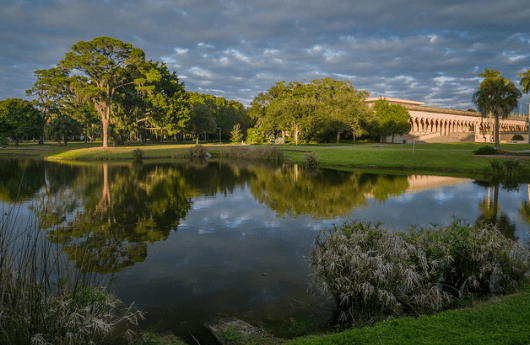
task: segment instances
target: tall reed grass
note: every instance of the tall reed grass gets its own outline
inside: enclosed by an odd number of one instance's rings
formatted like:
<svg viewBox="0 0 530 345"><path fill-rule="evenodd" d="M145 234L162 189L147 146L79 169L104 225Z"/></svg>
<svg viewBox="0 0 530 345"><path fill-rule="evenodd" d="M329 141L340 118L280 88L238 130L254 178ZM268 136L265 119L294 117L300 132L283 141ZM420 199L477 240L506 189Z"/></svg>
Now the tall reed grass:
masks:
<svg viewBox="0 0 530 345"><path fill-rule="evenodd" d="M139 311L132 312L132 305L127 308L122 307L120 301L109 292L109 278L105 275L90 273L90 261L81 262L82 269L76 269L62 253L62 247L48 240L46 231L39 229L37 218L33 214L25 215L21 205L15 205L2 212L0 223L0 344L103 344L114 337L115 326L119 324L136 324L144 315ZM125 336L132 340L132 331L126 326ZM76 250L83 251L83 246L79 245Z"/></svg>
<svg viewBox="0 0 530 345"><path fill-rule="evenodd" d="M278 162L282 162L284 158L284 152L282 148L274 146L265 147L245 146L241 146L231 146L225 149L220 151L220 156L224 158L237 159L247 160L250 159L258 159Z"/></svg>
<svg viewBox="0 0 530 345"><path fill-rule="evenodd" d="M313 271L313 286L325 293L331 293L337 306L335 320L357 326L390 317L433 313L454 305L459 300L512 292L527 280L530 269L529 252L516 242L503 236L494 226L482 224L468 225L456 220L449 225L398 232L385 231L379 223L355 222L321 232L317 238L310 259L310 267Z"/></svg>

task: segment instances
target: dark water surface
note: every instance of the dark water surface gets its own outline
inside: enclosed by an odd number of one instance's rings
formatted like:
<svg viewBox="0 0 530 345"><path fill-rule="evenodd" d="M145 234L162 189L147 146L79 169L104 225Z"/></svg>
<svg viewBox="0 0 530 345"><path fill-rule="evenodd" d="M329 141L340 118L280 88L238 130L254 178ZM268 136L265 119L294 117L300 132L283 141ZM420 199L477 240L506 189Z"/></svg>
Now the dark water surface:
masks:
<svg viewBox="0 0 530 345"><path fill-rule="evenodd" d="M471 222L486 220L497 223L504 235L524 242L528 241L530 225L529 188L526 183L509 187L459 178L414 175L398 176L328 170L308 171L293 165L272 166L256 163L185 162L179 163L133 165L71 165L47 162L2 159L0 163L0 212L19 201L21 216L36 213L42 228L59 238L75 238L90 246L95 272L115 272L115 293L126 303L135 302L138 307L148 312L148 325L156 326L160 330L171 330L181 336L197 332L202 322L225 316L234 316L257 324L280 325L293 316L304 314L324 321L329 315L329 304L319 308L326 299L308 293L309 273L305 259L310 253L313 241L319 230L351 219L383 222L388 229L407 229L410 225L427 226L432 223L449 223L454 216ZM68 244L63 251L73 260L78 259Z"/></svg>

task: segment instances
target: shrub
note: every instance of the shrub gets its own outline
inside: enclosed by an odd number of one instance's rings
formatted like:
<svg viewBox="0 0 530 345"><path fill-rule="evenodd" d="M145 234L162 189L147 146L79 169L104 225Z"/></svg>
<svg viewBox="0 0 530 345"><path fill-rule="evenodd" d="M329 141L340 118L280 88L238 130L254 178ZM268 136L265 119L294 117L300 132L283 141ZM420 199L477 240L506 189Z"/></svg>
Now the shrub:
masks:
<svg viewBox="0 0 530 345"><path fill-rule="evenodd" d="M255 143L260 144L264 143L266 140L266 136L264 131L261 127L256 129L255 128L251 128L247 129L247 137L246 142L249 144Z"/></svg>
<svg viewBox="0 0 530 345"><path fill-rule="evenodd" d="M503 167L503 163L499 160L492 160L490 163L490 165L494 173L500 173L502 172L504 168Z"/></svg>
<svg viewBox="0 0 530 345"><path fill-rule="evenodd" d="M498 153L496 149L492 146L482 146L472 152L476 155L494 155Z"/></svg>
<svg viewBox="0 0 530 345"><path fill-rule="evenodd" d="M241 142L243 137L243 133L241 131L240 125L239 123L235 125L230 133L230 139L231 143L239 143Z"/></svg>
<svg viewBox="0 0 530 345"><path fill-rule="evenodd" d="M392 233L380 228L380 224L356 222L324 231L318 235L309 260L313 275L312 286L324 293L331 293L337 306L335 317L338 321L347 322L357 325L391 316L415 315L442 310L451 301L462 297L481 296L490 292L490 287L497 293L511 292L521 283L529 270L528 253L514 241L506 238L492 226L471 226L455 221L448 226Z"/></svg>
<svg viewBox="0 0 530 345"><path fill-rule="evenodd" d="M132 151L133 158L133 162L138 163L142 163L142 160L144 155L144 151L140 149L136 149Z"/></svg>
<svg viewBox="0 0 530 345"><path fill-rule="evenodd" d="M522 164L520 160L516 159L505 159L503 162L503 167L507 174L511 176L514 172L522 168Z"/></svg>
<svg viewBox="0 0 530 345"><path fill-rule="evenodd" d="M190 148L189 153L191 158L199 158L203 159L211 156L208 149L204 146L200 145L195 145L194 147Z"/></svg>
<svg viewBox="0 0 530 345"><path fill-rule="evenodd" d="M313 152L306 154L304 156L305 165L310 168L314 168L318 167L319 163L319 158L317 154Z"/></svg>
<svg viewBox="0 0 530 345"><path fill-rule="evenodd" d="M0 137L0 145L1 147L5 147L8 146L8 141L6 136L4 135L6 134L1 134Z"/></svg>
<svg viewBox="0 0 530 345"><path fill-rule="evenodd" d="M516 141L524 140L523 136L519 134L515 134L511 139L511 140Z"/></svg>

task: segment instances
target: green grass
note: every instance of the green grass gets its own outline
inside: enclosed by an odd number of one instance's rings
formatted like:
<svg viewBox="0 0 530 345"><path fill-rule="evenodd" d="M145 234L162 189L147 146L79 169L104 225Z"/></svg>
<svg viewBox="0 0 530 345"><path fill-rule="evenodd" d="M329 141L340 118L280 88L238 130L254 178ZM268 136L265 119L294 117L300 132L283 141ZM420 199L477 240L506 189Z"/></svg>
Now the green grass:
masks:
<svg viewBox="0 0 530 345"><path fill-rule="evenodd" d="M486 303L470 308L448 311L429 316L423 316L416 319L410 318L388 320L371 327L349 330L334 334L303 339L299 338L286 343L290 345L335 344L361 344L365 345L374 344L476 344L530 344L530 294L528 290L523 294L505 297L498 303Z"/></svg>
<svg viewBox="0 0 530 345"><path fill-rule="evenodd" d="M135 143L120 147L109 147L103 150L101 142L91 143L72 142L65 146L59 146L55 143L47 143L43 145L39 145L36 143L24 143L16 147L12 145L0 150L0 155L10 157L27 157L44 158L48 160L65 161L108 161L112 160L121 161L133 161L133 151L139 148L144 151L143 159L156 159L180 157L187 154L188 149L195 144L156 143L152 144L140 145ZM210 150L215 150L215 145L211 145Z"/></svg>
<svg viewBox="0 0 530 345"><path fill-rule="evenodd" d="M399 145L377 144L342 146L330 147L326 145L303 145L287 147L286 157L298 163L303 163L305 155L309 152L317 153L321 165L330 167L337 166L360 168L410 169L428 171L478 172L487 172L490 168L490 163L494 158L488 157L474 156L472 151L483 145L478 143L467 143L463 144L419 144L414 146L410 144ZM505 144L500 148L507 151L521 151L530 149L530 144ZM525 166L530 167L530 160L524 160Z"/></svg>
<svg viewBox="0 0 530 345"><path fill-rule="evenodd" d="M490 164L493 159L503 158L502 154L495 158L483 156L474 156L473 151L485 144L481 143L459 143L455 144L401 144L397 145L385 144L362 144L350 145L346 144L285 145L280 146L285 150L285 157L296 163L305 163L304 156L310 152L316 153L321 166L328 167L378 169L412 170L427 172L431 171L457 173L473 173L488 174L491 170ZM168 159L187 156L188 150L193 144L158 143L145 145L131 144L121 147L110 147L104 150L101 146L101 142L88 144L76 142L72 142L66 146L59 146L55 143L48 143L42 146L35 143L25 143L17 147L12 145L0 150L0 155L16 157L38 157L50 160L75 161L133 161L133 151L138 148L144 151L143 160ZM502 144L501 149L520 156L525 154L521 151L530 150L530 144ZM206 144L212 155L218 153L231 145ZM523 164L530 169L530 159L523 159Z"/></svg>

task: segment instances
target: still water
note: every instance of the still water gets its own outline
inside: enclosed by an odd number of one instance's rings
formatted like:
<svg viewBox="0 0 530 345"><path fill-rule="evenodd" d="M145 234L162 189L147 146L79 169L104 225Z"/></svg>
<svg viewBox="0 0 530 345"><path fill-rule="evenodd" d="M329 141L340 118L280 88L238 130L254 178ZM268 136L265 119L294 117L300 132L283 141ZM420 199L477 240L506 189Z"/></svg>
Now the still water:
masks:
<svg viewBox="0 0 530 345"><path fill-rule="evenodd" d="M308 289L309 273L305 259L310 253L314 238L320 230L350 220L382 221L387 229L408 229L411 225L424 226L434 223L448 223L455 217L471 222L482 220L495 222L506 236L528 242L530 225L529 187L525 184L506 186L460 178L416 175L398 176L329 170L309 171L294 165L273 166L256 163L188 162L160 164L128 165L71 165L47 162L2 159L0 163L0 212L17 202L22 216L34 214L38 217L40 226L56 238L77 239L92 248L90 255L95 264L92 270L102 273L113 272L116 280L114 287L116 295L126 303L133 302L149 314L145 327L156 326L158 330L171 330L182 337L197 332L203 322L225 316L234 316L257 324L278 325L291 317L302 314L325 320L329 313L325 298L313 295ZM76 257L67 243L63 252L75 261Z"/></svg>

